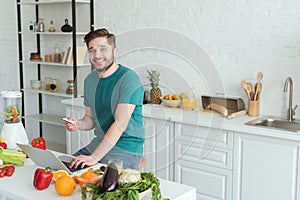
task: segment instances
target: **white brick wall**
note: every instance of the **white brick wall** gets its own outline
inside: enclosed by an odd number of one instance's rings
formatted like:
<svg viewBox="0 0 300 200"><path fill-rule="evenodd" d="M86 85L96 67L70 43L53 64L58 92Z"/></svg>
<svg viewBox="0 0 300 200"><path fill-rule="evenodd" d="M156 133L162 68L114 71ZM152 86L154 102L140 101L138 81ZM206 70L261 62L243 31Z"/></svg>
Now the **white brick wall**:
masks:
<svg viewBox="0 0 300 200"><path fill-rule="evenodd" d="M140 0L124 1L112 0L110 1L95 1L95 20L96 28L106 27L112 32L118 35L122 35L126 32L143 28L154 27L173 31L178 33L179 38L189 38L206 52L213 62L220 76L227 95L234 95L246 97L240 84L241 79L254 80L258 71L264 72L261 114L281 115L286 108L287 102L286 96L283 92L284 79L291 74L294 81L294 105L300 103L300 1L290 0L270 0L266 1L256 0L191 0L187 1L181 0ZM215 77L214 73L209 77L201 76L201 63L194 67L189 62L191 58L182 59L181 55L155 48L149 49L142 48L137 51L128 53L120 58L119 62L138 69L141 76L145 80L144 70L152 66L162 70L161 84L165 92L173 91L180 92L184 90L187 85L191 85L203 93L209 91L210 87L205 84L207 80ZM9 0L2 0L6 7L2 6L0 14L1 20L1 39L0 90L18 88L18 64L16 24L16 8L15 1ZM124 53L123 49L135 41L120 40L120 53ZM194 51L188 46L183 45L172 49L176 52ZM153 40L164 42L163 36L153 36L149 34L144 40ZM300 110L297 110L297 118L300 118ZM221 92L214 89L212 93ZM144 84L148 82L143 80Z"/></svg>
<svg viewBox="0 0 300 200"><path fill-rule="evenodd" d="M240 84L241 79L252 80L256 79L256 75L260 70L264 73L262 98L261 103L261 114L281 115L286 108L286 96L283 92L284 79L291 74L294 81L294 104L300 104L300 2L292 0L272 0L268 1L248 0L239 1L229 0L191 0L187 1L179 0L175 1L171 0L160 1L156 0L151 1L147 0L121 1L112 0L114 1L96 2L96 11L95 15L96 27L105 27L117 34L122 34L126 31L148 27L154 27L171 30L188 37L204 49L214 62L224 84L226 94L242 96L246 102L246 97ZM162 84L169 84L164 86L174 90L184 90L176 80L174 85L165 69L169 68L181 74L183 66L190 75L184 75L187 82L195 82L193 71L188 70L188 64L184 65L179 57L169 56L158 57L150 59L149 54L144 49L144 55L141 51L137 56L122 57L121 61L129 65L143 65L149 67L153 63L157 63L158 68L162 68L159 64L164 63L166 66L162 75ZM193 86L204 88L206 77L198 77L201 83ZM297 115L298 119L300 115L299 109ZM161 39L157 36L156 40ZM152 38L144 38L148 40Z"/></svg>

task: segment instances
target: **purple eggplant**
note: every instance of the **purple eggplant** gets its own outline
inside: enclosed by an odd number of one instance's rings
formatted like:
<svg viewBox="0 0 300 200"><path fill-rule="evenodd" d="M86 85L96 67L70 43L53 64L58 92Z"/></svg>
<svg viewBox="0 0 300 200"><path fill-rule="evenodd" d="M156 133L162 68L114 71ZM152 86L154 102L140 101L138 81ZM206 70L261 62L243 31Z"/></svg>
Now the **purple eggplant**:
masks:
<svg viewBox="0 0 300 200"><path fill-rule="evenodd" d="M110 163L106 168L103 175L100 186L100 191L101 193L105 192L109 192L113 191L118 188L119 185L118 184L119 175L117 166L113 163Z"/></svg>

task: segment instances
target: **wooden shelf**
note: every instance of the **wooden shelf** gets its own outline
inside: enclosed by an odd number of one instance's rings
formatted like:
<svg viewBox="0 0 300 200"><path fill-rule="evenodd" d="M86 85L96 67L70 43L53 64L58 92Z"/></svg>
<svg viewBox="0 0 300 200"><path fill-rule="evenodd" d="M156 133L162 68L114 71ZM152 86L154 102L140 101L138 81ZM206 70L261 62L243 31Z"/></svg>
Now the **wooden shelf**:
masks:
<svg viewBox="0 0 300 200"><path fill-rule="evenodd" d="M71 3L73 1L69 0L47 0L49 1L33 2L21 2L17 4L24 5L36 5L51 4L67 3ZM88 4L91 2L88 0L75 0L75 3L79 3Z"/></svg>
<svg viewBox="0 0 300 200"><path fill-rule="evenodd" d="M71 65L70 65L59 63L50 62L36 61L25 60L23 61L19 61L26 64L30 63L28 64L35 64L48 65L52 66L67 67L73 67L72 63ZM77 64L77 67L90 67L90 63L85 63L83 64Z"/></svg>
<svg viewBox="0 0 300 200"><path fill-rule="evenodd" d="M61 126L64 127L64 125L62 121L60 121L60 118L64 117L62 116L47 114L35 114L33 115L28 115L23 117L26 119L28 119L37 121L53 125Z"/></svg>

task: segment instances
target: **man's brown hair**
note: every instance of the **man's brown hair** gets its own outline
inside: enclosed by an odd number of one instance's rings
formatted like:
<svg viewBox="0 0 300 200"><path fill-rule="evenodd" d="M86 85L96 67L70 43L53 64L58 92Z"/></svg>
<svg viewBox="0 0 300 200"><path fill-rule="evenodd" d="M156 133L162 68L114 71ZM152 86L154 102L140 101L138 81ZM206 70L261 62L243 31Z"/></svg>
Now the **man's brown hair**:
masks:
<svg viewBox="0 0 300 200"><path fill-rule="evenodd" d="M105 37L107 40L108 44L110 44L114 49L116 46L116 38L114 34L110 33L109 32L107 29L103 28L102 29L98 29L93 31L91 31L87 34L85 35L84 40L86 43L87 47L89 47L89 42L94 39L100 37Z"/></svg>

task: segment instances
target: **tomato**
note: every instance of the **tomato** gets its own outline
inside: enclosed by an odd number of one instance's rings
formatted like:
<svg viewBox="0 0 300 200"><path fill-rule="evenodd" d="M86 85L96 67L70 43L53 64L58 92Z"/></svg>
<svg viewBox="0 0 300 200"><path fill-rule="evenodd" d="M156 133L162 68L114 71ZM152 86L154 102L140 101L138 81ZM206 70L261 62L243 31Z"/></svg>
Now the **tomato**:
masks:
<svg viewBox="0 0 300 200"><path fill-rule="evenodd" d="M9 169L13 171L15 171L15 167L16 166L12 165L8 167L10 168Z"/></svg>
<svg viewBox="0 0 300 200"><path fill-rule="evenodd" d="M13 172L14 171L7 171L6 176L10 177L11 175L12 177Z"/></svg>
<svg viewBox="0 0 300 200"><path fill-rule="evenodd" d="M0 178L4 177L6 174L6 172L1 171L0 174Z"/></svg>

